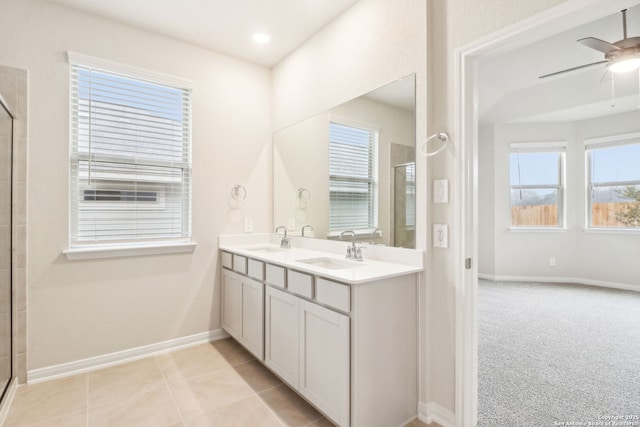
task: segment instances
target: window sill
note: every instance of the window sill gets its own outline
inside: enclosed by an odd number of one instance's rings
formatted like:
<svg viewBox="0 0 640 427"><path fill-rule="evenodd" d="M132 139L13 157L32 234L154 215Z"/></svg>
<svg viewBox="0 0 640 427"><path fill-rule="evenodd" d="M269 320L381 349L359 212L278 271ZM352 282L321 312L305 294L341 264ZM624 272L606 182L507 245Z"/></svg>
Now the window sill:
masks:
<svg viewBox="0 0 640 427"><path fill-rule="evenodd" d="M79 260L100 259L123 257L142 256L166 254L185 253L189 253L195 251L196 243L190 242L177 242L175 243L163 243L140 245L133 246L127 245L112 246L112 245L85 247L76 247L65 250L63 252L67 259L71 261Z"/></svg>
<svg viewBox="0 0 640 427"><path fill-rule="evenodd" d="M373 229L369 230L363 229L359 230L344 230L347 231L352 231L356 234L356 238L366 237L370 237L372 232L376 229ZM327 239L340 239L341 237L341 233L343 232L328 232L327 235ZM351 238L351 235L346 236L344 236L349 238L344 241L352 239ZM380 237L379 233L375 236Z"/></svg>
<svg viewBox="0 0 640 427"><path fill-rule="evenodd" d="M628 228L583 228L584 233L601 234L617 234L636 235L640 235L640 229Z"/></svg>
<svg viewBox="0 0 640 427"><path fill-rule="evenodd" d="M534 233L549 232L553 233L566 232L570 229L562 227L508 227L508 231L512 232Z"/></svg>

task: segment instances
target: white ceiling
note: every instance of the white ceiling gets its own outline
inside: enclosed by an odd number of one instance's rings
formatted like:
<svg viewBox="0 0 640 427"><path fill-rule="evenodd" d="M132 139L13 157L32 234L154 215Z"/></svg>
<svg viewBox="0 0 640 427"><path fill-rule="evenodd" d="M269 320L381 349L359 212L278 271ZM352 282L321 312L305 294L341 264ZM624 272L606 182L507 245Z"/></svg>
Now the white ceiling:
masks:
<svg viewBox="0 0 640 427"><path fill-rule="evenodd" d="M597 61L604 60L604 55L577 42L581 38L594 37L613 43L623 38L622 15L618 13L564 32L517 50L511 51L483 61L478 68L479 88L479 116L482 123L575 121L615 114L637 109L640 104L639 95L639 77L637 72L615 75L615 107L612 107L611 78L606 74L604 64L539 80L539 76ZM640 37L640 6L634 6L627 11L627 37Z"/></svg>
<svg viewBox="0 0 640 427"><path fill-rule="evenodd" d="M258 64L272 67L301 44L359 0L138 0L46 0L188 42ZM251 37L256 32L268 33L271 37L271 42L262 46L253 43Z"/></svg>

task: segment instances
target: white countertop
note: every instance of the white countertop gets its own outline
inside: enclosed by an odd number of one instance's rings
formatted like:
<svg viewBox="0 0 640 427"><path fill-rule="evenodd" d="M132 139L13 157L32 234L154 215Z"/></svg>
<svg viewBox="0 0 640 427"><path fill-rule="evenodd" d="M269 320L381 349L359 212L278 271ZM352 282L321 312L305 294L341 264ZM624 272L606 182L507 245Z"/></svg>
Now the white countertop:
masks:
<svg viewBox="0 0 640 427"><path fill-rule="evenodd" d="M345 256L335 252L344 250L348 244L344 242L329 242L313 239L291 238L293 248L281 250L279 244L274 242L271 237L253 239L226 237L221 236L219 249L269 263L281 265L285 267L327 278L351 284L359 284L423 271L422 260L422 251L414 251L416 256L402 257L406 263L389 262L384 260L367 258L367 254L369 246L363 246L363 261L354 261L345 259ZM336 269L323 267L299 261L313 258L329 258L348 263L353 266ZM393 254L393 250L401 251L400 255L407 255L408 249L386 248L371 251L379 258L386 252ZM296 247L296 242L300 245L305 247ZM321 250L312 247L317 245Z"/></svg>

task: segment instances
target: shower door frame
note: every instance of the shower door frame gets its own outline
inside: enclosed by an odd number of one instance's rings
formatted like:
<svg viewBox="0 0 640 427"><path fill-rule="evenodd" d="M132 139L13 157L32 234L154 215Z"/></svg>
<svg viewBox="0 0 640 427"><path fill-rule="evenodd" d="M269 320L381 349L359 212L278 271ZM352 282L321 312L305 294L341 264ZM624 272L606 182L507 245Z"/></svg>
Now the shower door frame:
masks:
<svg viewBox="0 0 640 427"><path fill-rule="evenodd" d="M0 391L0 403L4 400L11 386L14 374L13 369L14 358L13 351L13 266L14 229L13 225L13 185L14 141L14 132L15 134L14 123L15 117L4 98L0 95L0 108L6 111L11 121L11 136L9 142L9 177L8 181L9 193L9 213L8 217L9 233L9 266L8 270L9 280L9 288L10 290L8 299L9 323L9 346L8 350L9 360L9 376L5 385Z"/></svg>

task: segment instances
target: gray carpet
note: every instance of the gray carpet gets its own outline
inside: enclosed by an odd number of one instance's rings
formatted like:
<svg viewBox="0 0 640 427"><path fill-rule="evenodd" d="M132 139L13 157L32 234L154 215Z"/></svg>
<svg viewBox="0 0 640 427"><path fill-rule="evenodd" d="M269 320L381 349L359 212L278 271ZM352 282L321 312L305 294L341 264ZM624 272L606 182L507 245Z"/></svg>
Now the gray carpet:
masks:
<svg viewBox="0 0 640 427"><path fill-rule="evenodd" d="M576 285L511 282L493 282L481 280L478 293L478 352L479 356L478 425L483 427L504 426L616 425L623 426L640 426L640 323L640 293Z"/></svg>

